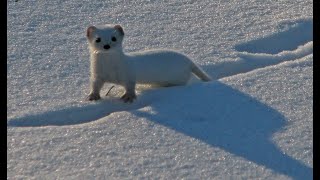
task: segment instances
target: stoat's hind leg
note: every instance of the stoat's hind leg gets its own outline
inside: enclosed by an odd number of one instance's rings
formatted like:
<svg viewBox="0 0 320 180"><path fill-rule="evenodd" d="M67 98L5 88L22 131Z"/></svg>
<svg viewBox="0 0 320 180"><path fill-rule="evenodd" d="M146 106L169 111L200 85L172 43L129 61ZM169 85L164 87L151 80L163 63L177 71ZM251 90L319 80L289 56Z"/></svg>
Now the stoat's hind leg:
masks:
<svg viewBox="0 0 320 180"><path fill-rule="evenodd" d="M130 102L128 103L132 103L135 98L136 100L135 86L135 82L129 81L131 82L127 82L124 87L125 88L125 92L121 97L121 98L125 103Z"/></svg>

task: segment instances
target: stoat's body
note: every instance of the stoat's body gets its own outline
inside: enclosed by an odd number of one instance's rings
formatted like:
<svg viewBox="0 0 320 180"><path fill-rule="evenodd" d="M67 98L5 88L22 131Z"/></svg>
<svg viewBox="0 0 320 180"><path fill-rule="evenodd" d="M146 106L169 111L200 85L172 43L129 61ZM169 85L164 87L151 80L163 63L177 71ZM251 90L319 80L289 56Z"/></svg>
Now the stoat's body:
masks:
<svg viewBox="0 0 320 180"><path fill-rule="evenodd" d="M96 27L92 26L87 29L87 38L89 43L91 67L91 91L88 97L88 100L95 100L100 99L99 92L105 82L115 83L121 85L125 88L126 92L121 98L126 102L132 102L135 97L136 99L135 88L136 83L143 84L150 84L162 86L166 86L185 85L189 80L193 72L194 74L204 81L211 81L210 77L196 65L186 56L178 52L170 50L153 50L131 53L127 54L123 53L122 43L124 32L120 25L106 25Z"/></svg>

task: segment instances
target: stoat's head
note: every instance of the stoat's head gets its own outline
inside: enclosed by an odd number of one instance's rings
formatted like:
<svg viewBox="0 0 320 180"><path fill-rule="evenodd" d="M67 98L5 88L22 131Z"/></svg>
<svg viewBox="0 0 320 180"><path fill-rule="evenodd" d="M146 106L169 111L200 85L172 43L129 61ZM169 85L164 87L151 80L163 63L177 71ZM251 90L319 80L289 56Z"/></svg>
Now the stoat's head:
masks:
<svg viewBox="0 0 320 180"><path fill-rule="evenodd" d="M122 43L124 35L124 33L123 28L119 25L112 25L108 24L106 25L96 26L92 26L88 27L86 34L87 39L89 44L90 50L94 51L103 52L107 52L122 51Z"/></svg>

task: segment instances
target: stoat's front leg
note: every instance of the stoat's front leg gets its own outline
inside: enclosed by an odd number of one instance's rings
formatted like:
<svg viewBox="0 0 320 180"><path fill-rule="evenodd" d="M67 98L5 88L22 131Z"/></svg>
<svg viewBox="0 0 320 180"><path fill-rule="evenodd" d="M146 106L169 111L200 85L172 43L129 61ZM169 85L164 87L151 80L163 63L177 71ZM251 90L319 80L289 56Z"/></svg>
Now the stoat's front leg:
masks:
<svg viewBox="0 0 320 180"><path fill-rule="evenodd" d="M91 101L94 100L99 100L101 98L100 95L100 91L104 83L100 78L94 78L90 80L90 86L91 90L88 96L87 95L87 100Z"/></svg>
<svg viewBox="0 0 320 180"><path fill-rule="evenodd" d="M125 85L125 92L121 97L121 99L125 102L127 102L132 103L135 98L136 100L135 86L135 82L127 82Z"/></svg>

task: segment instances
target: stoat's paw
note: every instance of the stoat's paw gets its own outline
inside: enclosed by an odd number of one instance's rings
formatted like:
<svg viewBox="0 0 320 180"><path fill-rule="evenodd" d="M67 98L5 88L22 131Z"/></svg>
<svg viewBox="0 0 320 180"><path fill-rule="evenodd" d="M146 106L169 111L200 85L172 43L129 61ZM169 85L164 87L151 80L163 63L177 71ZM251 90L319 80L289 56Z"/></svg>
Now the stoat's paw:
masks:
<svg viewBox="0 0 320 180"><path fill-rule="evenodd" d="M122 97L121 95L121 98L125 103L130 102L128 103L132 103L135 98L136 100L136 95L131 93L125 93Z"/></svg>
<svg viewBox="0 0 320 180"><path fill-rule="evenodd" d="M101 98L99 94L89 94L86 99L87 100L89 101L98 100Z"/></svg>

